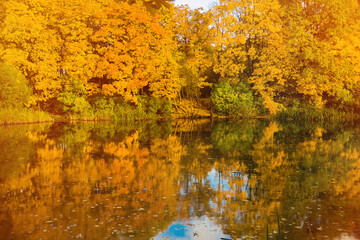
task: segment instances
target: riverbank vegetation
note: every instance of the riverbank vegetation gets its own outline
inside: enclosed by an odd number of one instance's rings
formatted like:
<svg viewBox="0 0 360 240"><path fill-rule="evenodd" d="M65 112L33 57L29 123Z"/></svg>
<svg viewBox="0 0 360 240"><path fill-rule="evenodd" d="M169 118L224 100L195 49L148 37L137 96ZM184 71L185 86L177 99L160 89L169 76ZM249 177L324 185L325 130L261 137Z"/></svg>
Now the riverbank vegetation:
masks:
<svg viewBox="0 0 360 240"><path fill-rule="evenodd" d="M50 119L49 114L65 119L124 119L128 120L175 116L179 117L218 116L246 117L277 116L286 119L326 120L352 117L360 112L360 7L357 0L250 0L222 0L208 10L198 9L193 10L186 6L175 7L169 0L134 1L98 0L94 1L72 0L3 0L0 4L0 96L1 122L20 122L29 115L36 115L41 121ZM12 109L26 109L24 114L16 115Z"/></svg>

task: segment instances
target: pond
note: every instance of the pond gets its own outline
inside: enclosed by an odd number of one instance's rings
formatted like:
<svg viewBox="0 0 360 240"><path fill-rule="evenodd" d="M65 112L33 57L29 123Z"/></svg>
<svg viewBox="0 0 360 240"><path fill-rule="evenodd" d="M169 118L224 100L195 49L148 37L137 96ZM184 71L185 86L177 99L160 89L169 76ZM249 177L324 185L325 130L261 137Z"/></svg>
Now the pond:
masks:
<svg viewBox="0 0 360 240"><path fill-rule="evenodd" d="M209 239L360 239L360 129L357 125L280 123L275 121L259 120L247 120L239 121L202 119L197 121L183 120L140 121L131 123L85 122L9 126L0 128L0 239Z"/></svg>

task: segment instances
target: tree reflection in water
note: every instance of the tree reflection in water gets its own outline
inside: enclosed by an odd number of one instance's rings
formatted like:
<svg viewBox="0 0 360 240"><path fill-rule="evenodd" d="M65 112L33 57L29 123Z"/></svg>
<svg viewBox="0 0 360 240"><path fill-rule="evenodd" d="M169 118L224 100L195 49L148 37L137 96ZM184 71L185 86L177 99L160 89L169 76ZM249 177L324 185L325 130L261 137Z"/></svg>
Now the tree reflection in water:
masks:
<svg viewBox="0 0 360 240"><path fill-rule="evenodd" d="M286 124L264 121L202 121L181 121L139 122L131 124L85 123L4 127L0 129L0 147L2 167L0 171L0 233L3 239L69 239L74 238L97 239L111 238L116 239L154 239L225 238L252 238L265 239L268 226L270 238L278 236L278 220L281 226L283 236L289 239L340 239L345 235L360 239L359 197L360 165L360 152L359 129L353 126L341 128L332 126Z"/></svg>

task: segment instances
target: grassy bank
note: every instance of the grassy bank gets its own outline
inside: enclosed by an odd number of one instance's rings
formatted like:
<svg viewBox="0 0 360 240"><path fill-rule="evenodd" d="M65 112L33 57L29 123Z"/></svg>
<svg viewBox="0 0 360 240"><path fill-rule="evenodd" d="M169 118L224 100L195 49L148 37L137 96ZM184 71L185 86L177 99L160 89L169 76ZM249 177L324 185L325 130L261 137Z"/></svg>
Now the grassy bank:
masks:
<svg viewBox="0 0 360 240"><path fill-rule="evenodd" d="M15 124L27 123L31 123L48 122L53 121L53 119L50 114L42 111L35 111L31 109L23 108L2 108L4 109L0 109L0 125Z"/></svg>
<svg viewBox="0 0 360 240"><path fill-rule="evenodd" d="M187 100L179 101L173 105L168 101L161 100L153 98L144 100L139 105L128 104L123 102L115 103L104 102L103 104L93 104L86 109L82 111L57 112L49 113L45 111L37 111L26 108L0 108L0 125L27 123L46 122L53 121L58 122L81 121L111 121L128 122L142 120L146 120L166 118L205 118L216 117L216 114L211 115L210 103L209 99L203 99L199 101L191 100Z"/></svg>
<svg viewBox="0 0 360 240"><path fill-rule="evenodd" d="M264 114L260 115L245 116L240 114L235 116L221 116L215 113L211 107L210 99L188 100L179 101L171 105L170 102L154 99L150 99L138 105L132 105L124 103L98 106L94 105L85 111L78 113L53 114L43 111L37 111L26 108L0 108L0 125L27 123L49 122L54 121L60 122L77 121L111 121L128 122L140 120L146 120L162 118L186 119L191 118L250 118L254 119L263 118L269 119L274 118L279 121L331 122L339 122L360 120L360 114L353 112L348 112L331 109L318 109L310 105L306 105L293 107L288 107L274 116Z"/></svg>
<svg viewBox="0 0 360 240"><path fill-rule="evenodd" d="M310 121L323 122L346 121L359 120L360 116L358 113L341 111L335 109L331 109L327 108L319 109L309 105L310 106L296 107L291 107L284 110L280 112L276 115L277 120L282 121L305 121L309 122Z"/></svg>
<svg viewBox="0 0 360 240"><path fill-rule="evenodd" d="M56 117L56 121L74 121L78 120L93 121L102 121L106 120L117 121L127 121L145 120L169 117L172 115L172 105L169 100L156 98L147 98L143 97L139 99L138 104L132 104L116 99L115 100L102 98L85 105L87 107L79 106L74 106L67 109L67 111L60 112L55 113Z"/></svg>
<svg viewBox="0 0 360 240"><path fill-rule="evenodd" d="M105 105L100 107L98 106L93 106L85 111L78 112L58 113L51 113L44 111L37 111L27 108L22 107L16 108L0 108L0 125L18 124L25 123L52 122L51 121L59 122L78 121L127 121L125 122L140 120L145 120L170 117L172 113L171 104L164 102L158 102L150 101L143 104L137 105L138 106L127 104L119 104Z"/></svg>
<svg viewBox="0 0 360 240"><path fill-rule="evenodd" d="M121 105L116 107L113 109L105 109L97 110L93 109L93 110L86 113L76 114L68 114L56 117L56 119L60 119L63 121L75 121L79 120L88 121L131 121L151 119L155 119L161 117L159 115L146 112L143 108L136 107L128 105Z"/></svg>

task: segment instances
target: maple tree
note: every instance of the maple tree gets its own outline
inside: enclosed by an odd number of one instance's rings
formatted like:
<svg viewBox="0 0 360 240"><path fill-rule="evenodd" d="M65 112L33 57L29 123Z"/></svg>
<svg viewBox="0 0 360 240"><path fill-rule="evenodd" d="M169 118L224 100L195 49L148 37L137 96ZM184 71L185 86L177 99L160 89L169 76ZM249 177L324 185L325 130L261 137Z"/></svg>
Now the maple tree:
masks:
<svg viewBox="0 0 360 240"><path fill-rule="evenodd" d="M214 10L214 19L217 31L215 41L217 51L214 59L215 63L214 70L220 74L223 80L235 84L241 81L249 82L253 85L253 89L263 100L264 106L268 109L271 114L276 113L279 104L275 102L275 94L278 89L284 82L283 76L286 63L284 59L286 47L281 16L281 7L277 0L261 1L231 1L223 0Z"/></svg>
<svg viewBox="0 0 360 240"><path fill-rule="evenodd" d="M208 77L209 73L212 69L212 54L213 48L212 44L213 36L213 28L211 27L212 21L210 11L204 11L200 9L191 10L188 6L180 6L175 8L174 25L174 32L178 45L178 49L180 53L180 57L179 61L181 66L180 72L180 76L183 80L183 84L182 95L188 98L198 98L200 94L200 90L206 86L209 86Z"/></svg>
<svg viewBox="0 0 360 240"><path fill-rule="evenodd" d="M29 81L34 91L33 103L44 102L57 97L59 92L63 91L66 87L62 83L63 76L79 79L89 95L101 93L107 95L117 94L134 103L140 90L147 87L153 95L158 97L175 98L180 88L177 70L177 63L174 58L175 50L173 42L167 29L161 25L161 19L159 14L151 14L138 4L130 5L126 3L109 0L88 2L81 0L65 1L61 0L51 1L46 0L20 1L7 0L1 4L5 11L1 16L3 20L0 30L0 59L15 65L20 68Z"/></svg>
<svg viewBox="0 0 360 240"><path fill-rule="evenodd" d="M140 4L146 7L146 8L150 13L155 14L157 10L161 9L162 7L171 8L171 2L175 1L173 0L123 0L121 1L126 2L130 4Z"/></svg>
<svg viewBox="0 0 360 240"><path fill-rule="evenodd" d="M358 19L359 4L355 1L347 1L335 0L325 1L321 0L311 1L296 1L283 2L286 14L285 17L285 22L288 29L288 45L287 50L291 68L289 82L288 92L295 88L294 94L314 104L318 107L322 107L326 104L348 106L355 103L359 78L359 60L358 47L359 25L356 19Z"/></svg>
<svg viewBox="0 0 360 240"><path fill-rule="evenodd" d="M13 1L9 0L2 3L4 9L3 18L0 29L0 42L2 46L0 49L0 59L5 62L12 64L20 68L22 72L28 79L35 93L33 102L39 101L43 101L52 97L61 89L60 80L57 73L60 59L59 52L61 44L55 29L48 28L49 22L51 25L51 15L47 14L47 9L51 8L51 3L45 0L25 1Z"/></svg>
<svg viewBox="0 0 360 240"><path fill-rule="evenodd" d="M156 96L175 98L179 87L177 83L178 79L176 74L177 64L174 60L172 54L172 43L170 38L168 37L166 29L159 25L160 18L149 15L140 8L136 8L126 4L109 6L103 13L96 16L97 30L91 37L96 47L96 53L100 57L95 70L95 76L103 80L99 83L103 93L111 95L116 93L124 96L126 100L137 102L136 96L143 87L149 86L151 93Z"/></svg>

